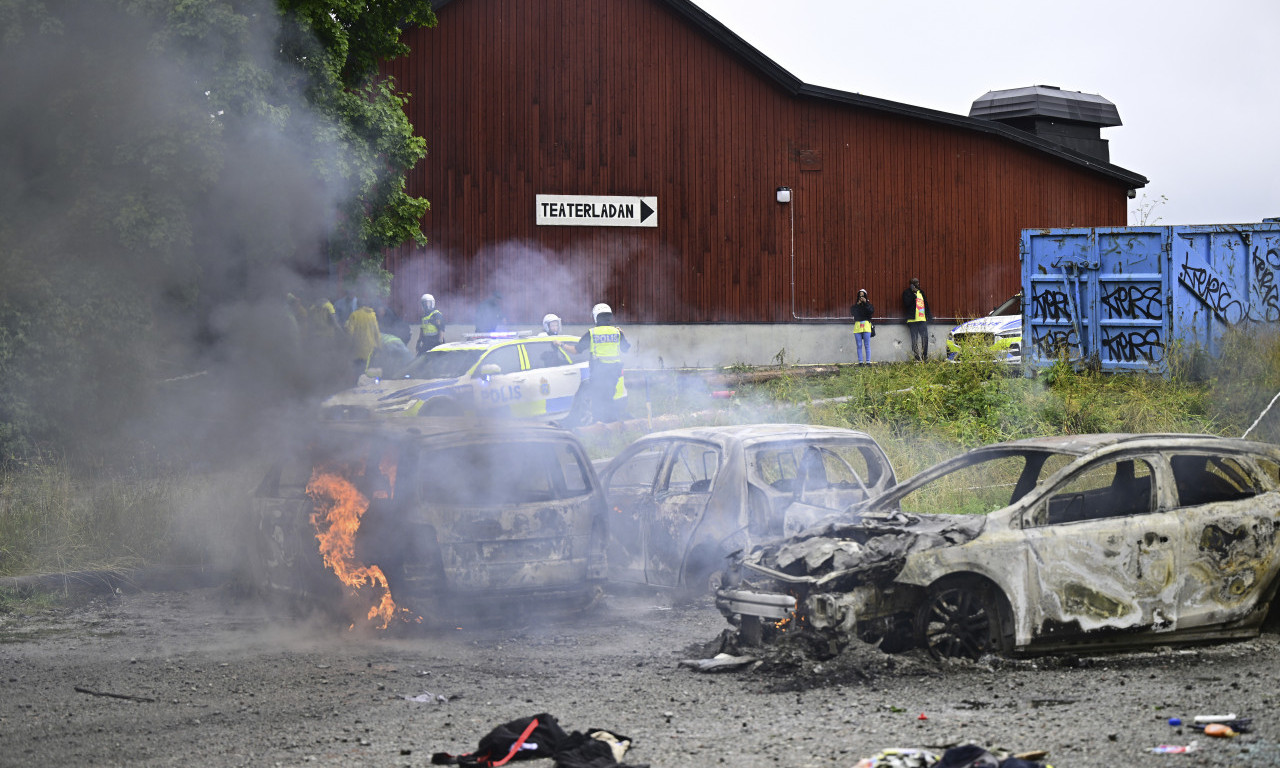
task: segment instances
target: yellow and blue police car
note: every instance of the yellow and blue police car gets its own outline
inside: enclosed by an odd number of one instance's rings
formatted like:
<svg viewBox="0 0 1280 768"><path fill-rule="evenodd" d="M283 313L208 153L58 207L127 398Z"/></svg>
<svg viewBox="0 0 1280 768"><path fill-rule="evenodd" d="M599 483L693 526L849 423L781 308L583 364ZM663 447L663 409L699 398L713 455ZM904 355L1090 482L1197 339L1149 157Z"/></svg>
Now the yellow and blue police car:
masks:
<svg viewBox="0 0 1280 768"><path fill-rule="evenodd" d="M463 341L442 344L418 356L395 378L363 377L359 386L328 398L321 407L327 417L353 419L381 416L457 416L476 415L551 419L568 413L583 382L589 380L588 358L573 351L578 338L570 335L534 336L523 331L471 335Z"/></svg>

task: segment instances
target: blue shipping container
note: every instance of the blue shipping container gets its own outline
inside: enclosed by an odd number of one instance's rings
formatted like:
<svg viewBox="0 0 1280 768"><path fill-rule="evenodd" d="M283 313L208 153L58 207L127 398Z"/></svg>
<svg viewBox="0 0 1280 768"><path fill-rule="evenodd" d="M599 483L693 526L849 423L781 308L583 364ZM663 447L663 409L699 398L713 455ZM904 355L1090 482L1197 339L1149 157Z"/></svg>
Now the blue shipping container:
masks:
<svg viewBox="0 0 1280 768"><path fill-rule="evenodd" d="M1280 290L1276 287L1280 266L1280 221L1257 224L1031 229L1021 231L1021 254L1024 303L1022 359L1034 367L1049 367L1064 350L1073 363L1095 363L1106 371L1166 369L1166 351L1173 346L1199 346L1215 356L1224 329L1241 323L1280 324Z"/></svg>

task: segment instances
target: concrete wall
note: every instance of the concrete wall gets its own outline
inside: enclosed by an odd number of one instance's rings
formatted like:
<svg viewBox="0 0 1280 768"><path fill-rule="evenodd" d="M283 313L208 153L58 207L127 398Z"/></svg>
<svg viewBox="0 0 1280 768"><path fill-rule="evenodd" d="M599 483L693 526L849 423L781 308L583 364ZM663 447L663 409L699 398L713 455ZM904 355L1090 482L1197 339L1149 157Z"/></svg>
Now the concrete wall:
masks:
<svg viewBox="0 0 1280 768"><path fill-rule="evenodd" d="M774 324L668 324L620 325L633 348L623 361L630 368L699 368L731 366L737 364L760 366L778 365L780 352L788 364L856 363L856 350L850 324L825 323L821 324L779 323ZM876 324L876 335L871 341L872 362L899 362L911 359L910 341L906 324ZM945 358L945 339L953 324L933 323L930 328L930 358ZM472 330L472 326L449 325L445 340L456 341ZM586 326L565 326L563 333L581 336ZM542 331L540 327L511 326L512 330Z"/></svg>

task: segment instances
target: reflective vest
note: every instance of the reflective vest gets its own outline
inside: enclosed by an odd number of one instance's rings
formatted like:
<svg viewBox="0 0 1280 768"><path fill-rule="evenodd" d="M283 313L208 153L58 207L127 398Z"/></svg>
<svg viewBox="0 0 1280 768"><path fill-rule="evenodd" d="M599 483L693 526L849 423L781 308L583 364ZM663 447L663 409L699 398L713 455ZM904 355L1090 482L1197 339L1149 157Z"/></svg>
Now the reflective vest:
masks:
<svg viewBox="0 0 1280 768"><path fill-rule="evenodd" d="M603 363L621 363L621 346L622 332L615 326L596 326L588 330L590 338L590 354L593 359Z"/></svg>
<svg viewBox="0 0 1280 768"><path fill-rule="evenodd" d="M915 291L915 317L907 322L921 322L926 320L925 304L923 294L919 291Z"/></svg>
<svg viewBox="0 0 1280 768"><path fill-rule="evenodd" d="M426 336L434 336L439 335L440 331L438 326L438 322L441 317L441 313L439 309L434 309L422 318L421 325L421 335Z"/></svg>
<svg viewBox="0 0 1280 768"><path fill-rule="evenodd" d="M367 307L358 307L348 318L345 328L350 336L356 358L364 361L367 369L369 361L375 351L381 348L381 336L376 315L372 309Z"/></svg>

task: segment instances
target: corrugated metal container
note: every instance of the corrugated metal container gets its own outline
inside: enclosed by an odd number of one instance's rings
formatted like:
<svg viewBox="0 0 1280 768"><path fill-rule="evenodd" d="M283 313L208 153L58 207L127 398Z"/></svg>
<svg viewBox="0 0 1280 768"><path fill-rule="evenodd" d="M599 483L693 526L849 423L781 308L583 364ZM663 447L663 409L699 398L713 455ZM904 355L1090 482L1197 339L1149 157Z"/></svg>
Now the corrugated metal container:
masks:
<svg viewBox="0 0 1280 768"><path fill-rule="evenodd" d="M1022 277L1024 296L1024 360L1037 367L1050 366L1064 351L1072 362L1096 362L1105 371L1166 369L1166 356L1171 348L1198 346L1216 355L1222 332L1229 326L1244 323L1280 323L1280 292L1276 286L1280 266L1280 222L1270 221L1256 224L1146 227L1107 227L1022 230L1021 243Z"/></svg>

